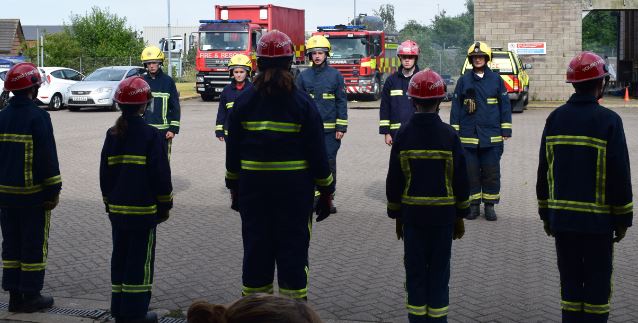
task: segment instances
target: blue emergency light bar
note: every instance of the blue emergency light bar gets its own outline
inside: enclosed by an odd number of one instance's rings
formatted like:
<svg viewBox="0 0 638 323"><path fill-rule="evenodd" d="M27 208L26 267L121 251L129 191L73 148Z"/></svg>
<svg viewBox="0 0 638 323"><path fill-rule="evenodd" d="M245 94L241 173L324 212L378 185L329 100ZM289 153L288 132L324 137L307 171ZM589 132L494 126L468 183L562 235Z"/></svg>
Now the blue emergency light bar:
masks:
<svg viewBox="0 0 638 323"><path fill-rule="evenodd" d="M244 19L246 20L199 20L199 23L205 24L212 23L250 23L251 21L252 20L248 20Z"/></svg>
<svg viewBox="0 0 638 323"><path fill-rule="evenodd" d="M347 25L349 26L343 25L335 25L331 26L317 26L317 30L320 31L346 31L365 30L367 26L361 25Z"/></svg>

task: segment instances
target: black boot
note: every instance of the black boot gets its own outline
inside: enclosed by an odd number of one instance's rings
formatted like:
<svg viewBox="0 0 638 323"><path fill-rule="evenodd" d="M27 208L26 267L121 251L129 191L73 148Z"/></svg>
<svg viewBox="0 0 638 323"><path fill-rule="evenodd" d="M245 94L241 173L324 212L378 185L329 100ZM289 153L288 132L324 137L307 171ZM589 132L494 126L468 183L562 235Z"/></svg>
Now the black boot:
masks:
<svg viewBox="0 0 638 323"><path fill-rule="evenodd" d="M497 220L497 216L494 209L494 204L488 203L487 202L484 206L484 211L486 220L491 221L495 221Z"/></svg>
<svg viewBox="0 0 638 323"><path fill-rule="evenodd" d="M466 217L467 220L473 220L477 218L480 214L480 209L478 204L471 204L470 207L470 212Z"/></svg>
<svg viewBox="0 0 638 323"><path fill-rule="evenodd" d="M146 316L142 318L134 319L130 319L116 318L115 322L118 323L156 323L158 322L158 318L156 313L152 312L147 312Z"/></svg>
<svg viewBox="0 0 638 323"><path fill-rule="evenodd" d="M23 294L19 292L15 291L10 291L10 297L9 301L8 310L10 312L20 312L22 311L23 301Z"/></svg>
<svg viewBox="0 0 638 323"><path fill-rule="evenodd" d="M39 311L44 309L51 308L53 305L54 301L53 297L41 295L38 291L35 293L24 293L22 312L31 313Z"/></svg>

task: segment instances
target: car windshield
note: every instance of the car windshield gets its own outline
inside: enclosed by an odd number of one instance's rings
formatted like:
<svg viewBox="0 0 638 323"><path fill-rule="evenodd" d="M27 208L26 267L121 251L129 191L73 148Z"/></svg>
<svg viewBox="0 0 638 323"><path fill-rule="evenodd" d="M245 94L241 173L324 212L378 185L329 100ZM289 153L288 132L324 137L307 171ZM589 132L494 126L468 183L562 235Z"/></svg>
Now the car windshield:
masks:
<svg viewBox="0 0 638 323"><path fill-rule="evenodd" d="M367 45L366 47L368 41L364 38L330 38L331 48L331 58L340 58L344 59L353 58L362 58L368 56L367 49Z"/></svg>
<svg viewBox="0 0 638 323"><path fill-rule="evenodd" d="M214 50L237 51L242 51L247 49L248 45L248 32L202 32L200 35L200 50Z"/></svg>
<svg viewBox="0 0 638 323"><path fill-rule="evenodd" d="M121 81L126 72L126 70L114 69L98 69L89 75L83 80L88 81Z"/></svg>
<svg viewBox="0 0 638 323"><path fill-rule="evenodd" d="M508 53L494 53L492 61L490 63L490 68L493 70L497 70L501 74L510 74L514 72L514 69Z"/></svg>

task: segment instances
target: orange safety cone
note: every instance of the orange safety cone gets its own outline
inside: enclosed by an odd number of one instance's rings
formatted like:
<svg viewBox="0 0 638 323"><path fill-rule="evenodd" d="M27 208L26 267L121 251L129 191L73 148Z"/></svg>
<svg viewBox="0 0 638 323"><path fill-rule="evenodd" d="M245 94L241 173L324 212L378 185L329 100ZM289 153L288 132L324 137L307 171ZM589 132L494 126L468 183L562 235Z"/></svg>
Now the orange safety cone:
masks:
<svg viewBox="0 0 638 323"><path fill-rule="evenodd" d="M627 86L625 90L624 101L626 102L630 101L629 96L628 88Z"/></svg>

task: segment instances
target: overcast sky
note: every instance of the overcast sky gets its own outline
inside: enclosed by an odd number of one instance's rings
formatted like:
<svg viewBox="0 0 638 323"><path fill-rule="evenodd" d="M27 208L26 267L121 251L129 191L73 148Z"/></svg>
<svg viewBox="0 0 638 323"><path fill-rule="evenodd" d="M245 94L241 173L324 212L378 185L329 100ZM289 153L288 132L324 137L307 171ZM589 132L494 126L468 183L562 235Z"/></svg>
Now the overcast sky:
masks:
<svg viewBox="0 0 638 323"><path fill-rule="evenodd" d="M357 13L367 13L371 15L374 9L378 9L380 5L387 3L393 3L395 7L395 19L399 30L409 20L413 19L423 24L430 23L438 10L444 10L450 15L456 15L466 10L464 4L466 0L347 0L343 1L327 0L310 1L306 0L273 0L269 1L241 0L171 0L171 26L193 26L198 25L198 19L212 19L214 15L214 5L251 4L264 4L271 3L277 5L301 9L305 9L306 25L306 30L314 30L317 25L328 25L345 23L352 18L355 1ZM87 12L94 6L107 7L112 12L121 17L126 17L130 26L140 31L146 26L167 25L167 0L53 0L2 0L2 9L0 13L0 18L19 18L23 25L60 25L64 23L69 23L71 14L78 14L82 15Z"/></svg>

